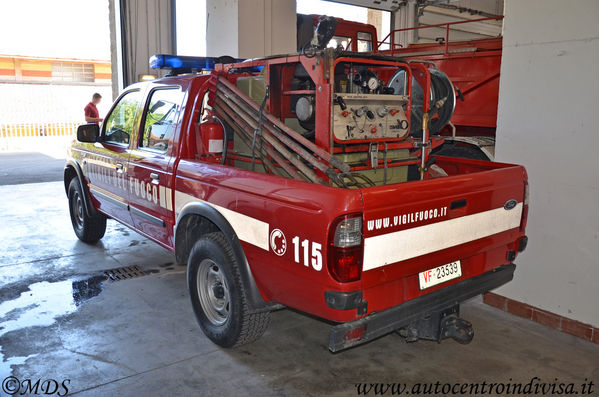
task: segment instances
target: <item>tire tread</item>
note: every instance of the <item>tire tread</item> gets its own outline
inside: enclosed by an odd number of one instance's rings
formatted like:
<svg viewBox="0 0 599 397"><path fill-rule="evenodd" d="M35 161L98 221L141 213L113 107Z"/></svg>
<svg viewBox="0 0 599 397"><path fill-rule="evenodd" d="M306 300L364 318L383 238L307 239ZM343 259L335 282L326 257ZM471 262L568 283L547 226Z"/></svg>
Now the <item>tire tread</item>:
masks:
<svg viewBox="0 0 599 397"><path fill-rule="evenodd" d="M234 285L239 287L242 307L241 329L238 337L231 347L236 347L251 343L260 338L267 329L270 322L270 312L252 313L251 314L245 286L243 283L240 271L235 260L232 260L232 272L235 278ZM231 258L235 258L232 247L230 246L221 232L212 232L202 236L202 239L208 239L212 240L223 249L227 257Z"/></svg>
<svg viewBox="0 0 599 397"><path fill-rule="evenodd" d="M74 228L75 233L80 240L86 243L91 244L95 243L101 239L105 234L107 223L107 218L102 214L97 214L94 216L89 216L84 213L84 226L82 232L78 233ZM80 196L83 197L83 192L77 176L71 179L69 186L69 212L71 217L71 221L73 221L72 217L73 217L71 205L71 190L77 190Z"/></svg>

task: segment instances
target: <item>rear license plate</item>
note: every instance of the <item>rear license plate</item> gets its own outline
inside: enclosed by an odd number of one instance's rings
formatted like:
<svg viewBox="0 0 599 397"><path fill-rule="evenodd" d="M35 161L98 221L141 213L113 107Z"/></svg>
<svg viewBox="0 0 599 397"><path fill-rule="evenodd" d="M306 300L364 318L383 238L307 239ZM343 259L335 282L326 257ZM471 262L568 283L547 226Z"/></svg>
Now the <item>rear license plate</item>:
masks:
<svg viewBox="0 0 599 397"><path fill-rule="evenodd" d="M419 273L419 282L420 290L423 290L439 284L459 277L462 275L461 268L461 263L459 260L454 262L431 269Z"/></svg>

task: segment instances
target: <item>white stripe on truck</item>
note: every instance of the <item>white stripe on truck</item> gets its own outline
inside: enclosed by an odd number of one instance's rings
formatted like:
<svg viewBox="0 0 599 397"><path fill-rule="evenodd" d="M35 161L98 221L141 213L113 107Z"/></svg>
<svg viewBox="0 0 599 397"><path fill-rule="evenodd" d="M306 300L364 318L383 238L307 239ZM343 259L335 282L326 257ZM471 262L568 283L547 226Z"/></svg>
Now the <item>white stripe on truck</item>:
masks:
<svg viewBox="0 0 599 397"><path fill-rule="evenodd" d="M364 257L363 270L365 271L413 258L489 236L515 228L520 226L523 204L519 202L515 208L506 211L503 207L483 212L431 224L367 238L364 241Z"/></svg>
<svg viewBox="0 0 599 397"><path fill-rule="evenodd" d="M244 241L251 244L268 251L269 249L269 224L259 220L223 207L204 201L185 193L175 190L175 212L177 218L185 205L192 202L199 202L207 204L217 210L230 224L240 240Z"/></svg>

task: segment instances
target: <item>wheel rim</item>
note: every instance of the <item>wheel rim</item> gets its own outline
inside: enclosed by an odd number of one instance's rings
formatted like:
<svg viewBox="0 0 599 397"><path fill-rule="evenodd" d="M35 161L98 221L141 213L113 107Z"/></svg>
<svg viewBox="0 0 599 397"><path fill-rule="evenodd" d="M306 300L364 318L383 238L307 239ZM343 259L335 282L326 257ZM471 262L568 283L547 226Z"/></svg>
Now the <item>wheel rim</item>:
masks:
<svg viewBox="0 0 599 397"><path fill-rule="evenodd" d="M199 266L199 270L197 274L197 284L198 294L203 311L208 320L215 325L221 325L225 323L229 316L230 297L228 285L224 274L220 266L211 259L204 259Z"/></svg>
<svg viewBox="0 0 599 397"><path fill-rule="evenodd" d="M81 197L76 190L73 195L72 205L73 220L77 229L82 229L84 221L83 205Z"/></svg>

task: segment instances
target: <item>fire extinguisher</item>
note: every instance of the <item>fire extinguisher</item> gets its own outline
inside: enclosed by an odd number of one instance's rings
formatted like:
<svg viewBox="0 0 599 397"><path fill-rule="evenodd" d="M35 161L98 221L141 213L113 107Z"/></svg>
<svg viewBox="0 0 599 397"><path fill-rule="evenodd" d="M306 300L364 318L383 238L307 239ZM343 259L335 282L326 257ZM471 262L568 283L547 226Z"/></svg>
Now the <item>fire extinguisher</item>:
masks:
<svg viewBox="0 0 599 397"><path fill-rule="evenodd" d="M225 150L226 141L226 136L222 122L210 111L203 119L203 121L200 126L200 136L196 138L199 154L203 156L216 157L222 154ZM224 155L223 157L223 164L224 162Z"/></svg>

